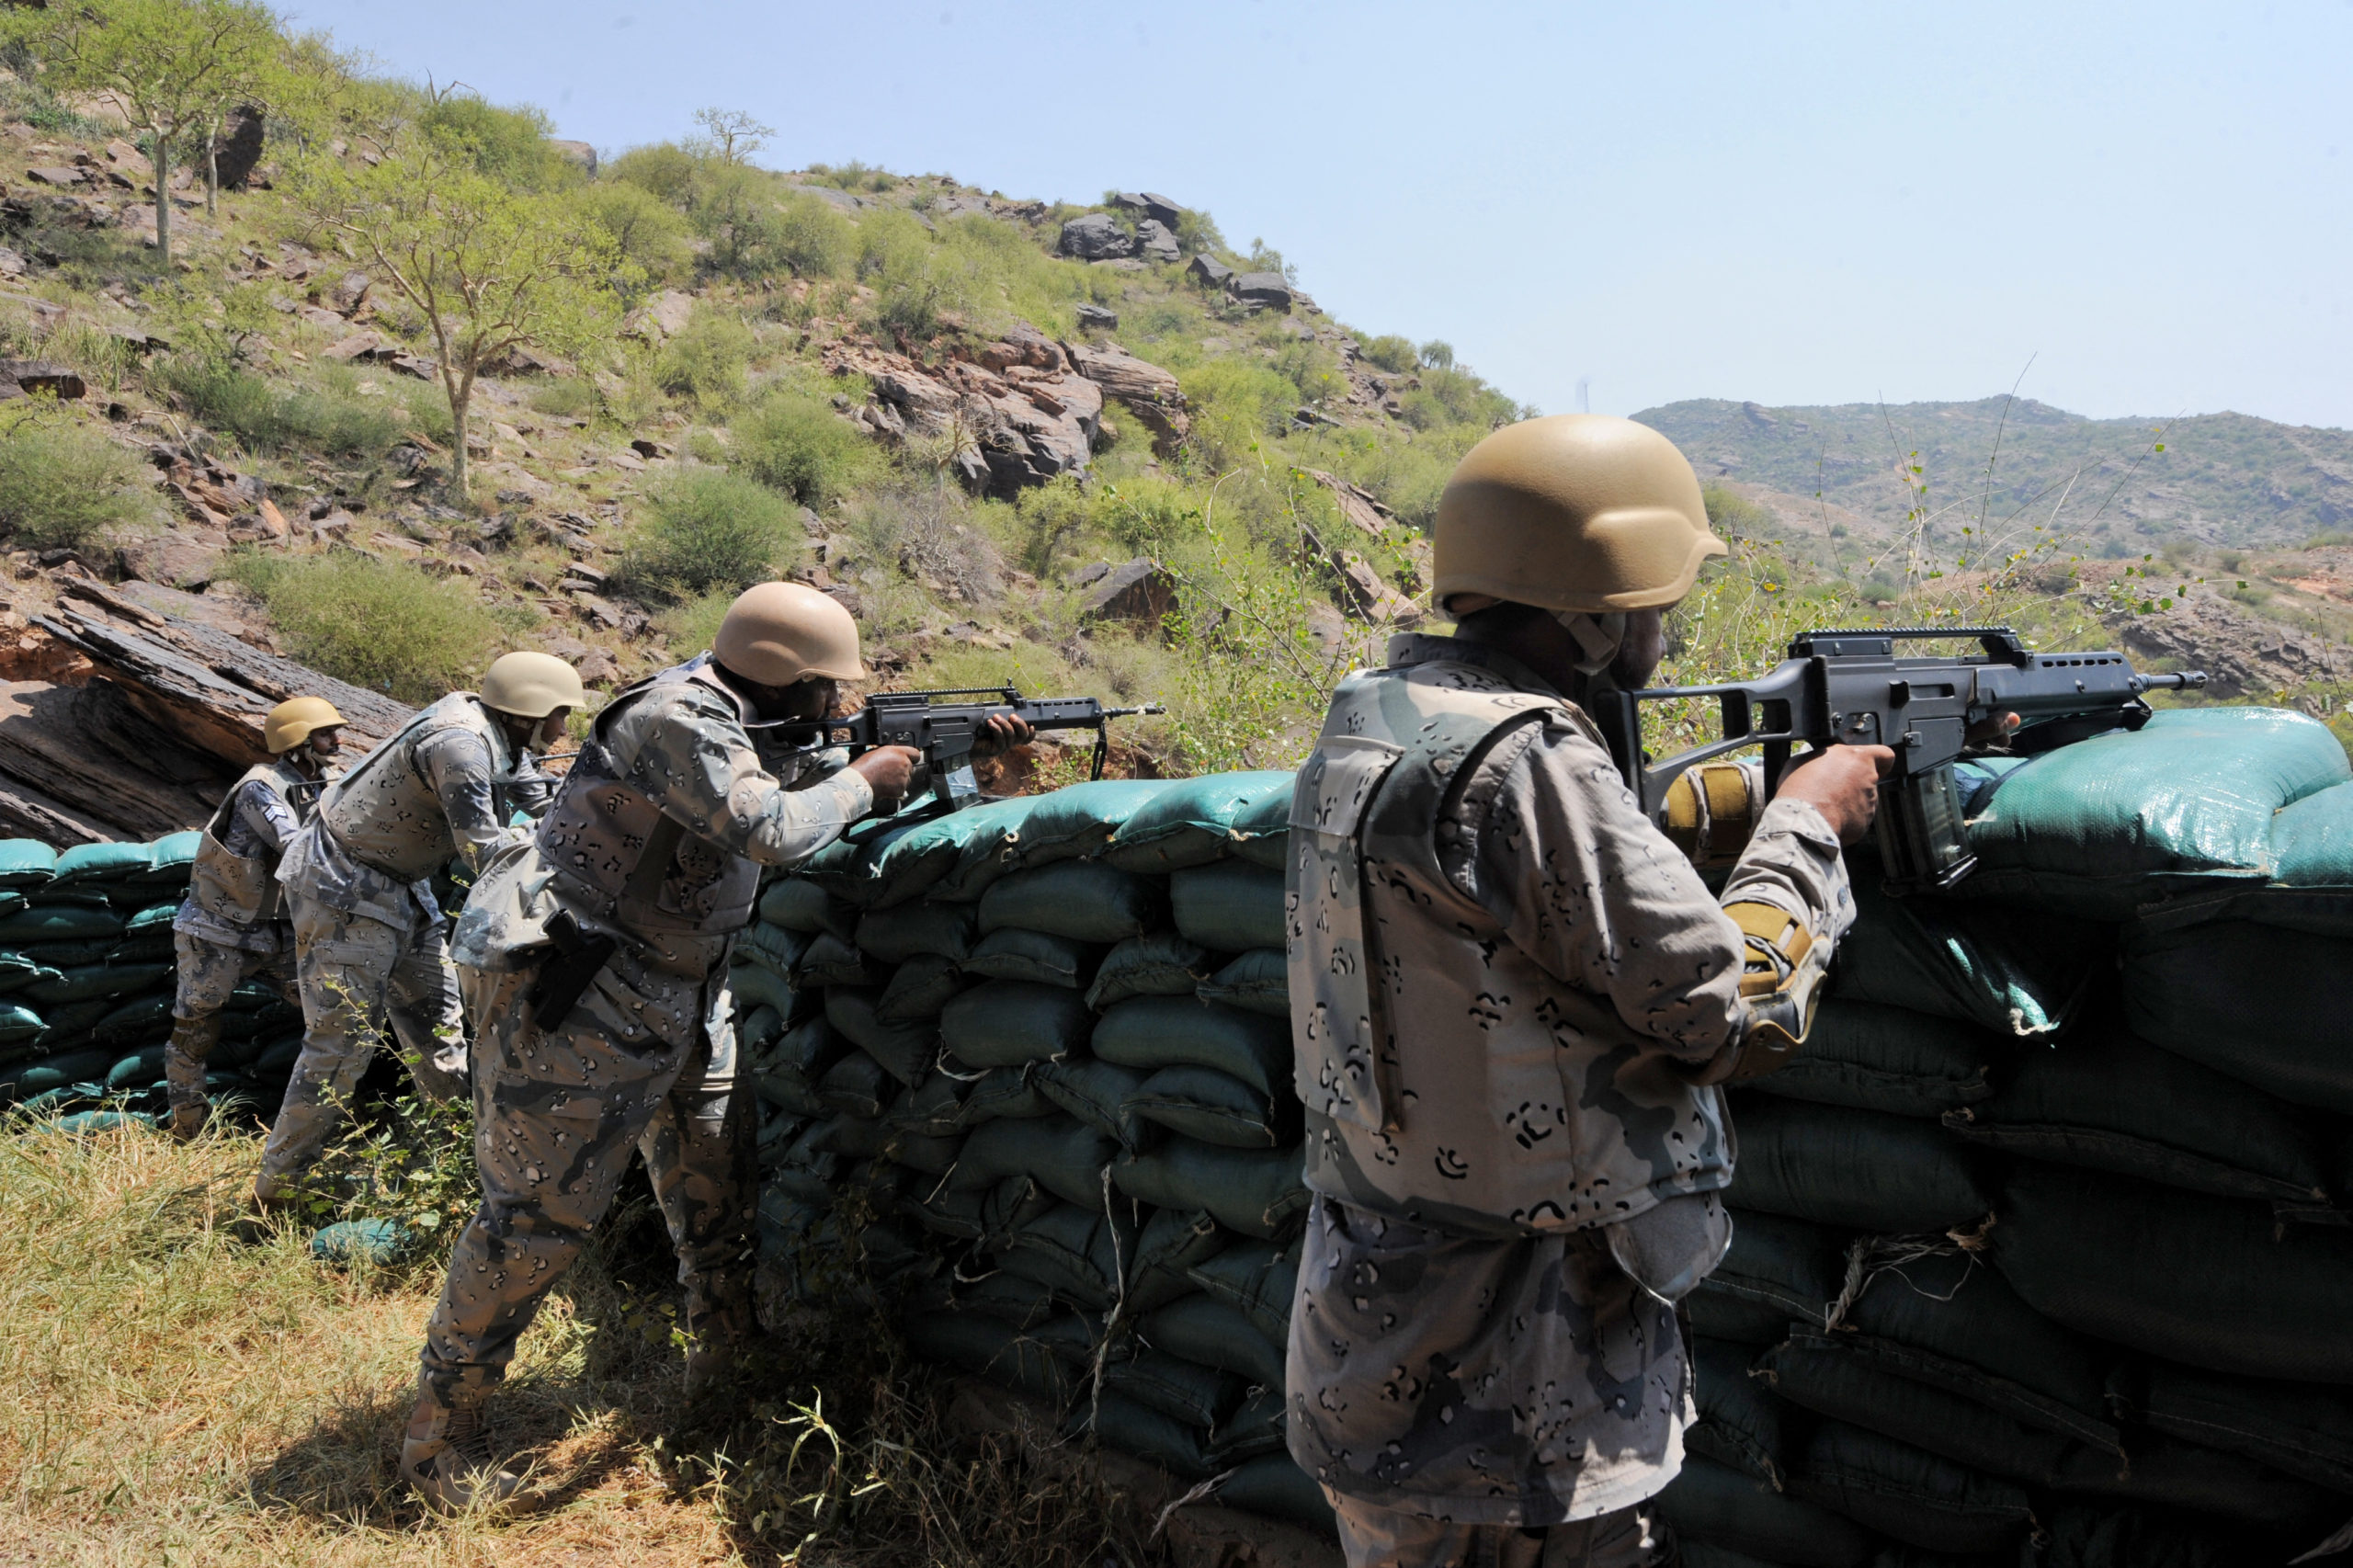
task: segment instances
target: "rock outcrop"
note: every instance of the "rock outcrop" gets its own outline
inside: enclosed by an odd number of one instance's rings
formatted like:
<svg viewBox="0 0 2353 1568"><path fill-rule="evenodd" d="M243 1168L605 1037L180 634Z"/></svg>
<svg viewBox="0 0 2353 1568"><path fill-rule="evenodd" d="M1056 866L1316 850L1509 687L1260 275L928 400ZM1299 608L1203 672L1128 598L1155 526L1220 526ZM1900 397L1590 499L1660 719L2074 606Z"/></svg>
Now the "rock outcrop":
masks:
<svg viewBox="0 0 2353 1568"><path fill-rule="evenodd" d="M1136 238L1110 214L1095 211L1065 222L1062 227L1059 243L1062 253L1078 259L1091 261L1129 257L1136 254Z"/></svg>

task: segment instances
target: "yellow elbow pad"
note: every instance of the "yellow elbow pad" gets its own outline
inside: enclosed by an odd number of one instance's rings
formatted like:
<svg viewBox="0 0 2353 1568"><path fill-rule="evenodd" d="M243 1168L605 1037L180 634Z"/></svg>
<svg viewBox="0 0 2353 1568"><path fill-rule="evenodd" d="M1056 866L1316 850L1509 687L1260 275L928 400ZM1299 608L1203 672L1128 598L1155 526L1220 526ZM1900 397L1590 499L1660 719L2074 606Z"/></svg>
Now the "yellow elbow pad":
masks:
<svg viewBox="0 0 2353 1568"><path fill-rule="evenodd" d="M1745 847L1766 806L1761 768L1757 764L1721 762L1698 764L1679 775L1667 789L1662 831L1699 868L1732 866Z"/></svg>
<svg viewBox="0 0 2353 1568"><path fill-rule="evenodd" d="M1793 1059L1810 1029L1822 982L1825 976L1832 945L1817 941L1801 920L1771 903L1743 902L1724 906L1724 912L1743 932L1745 954L1739 990L1745 1015L1740 1044L1726 1077L1734 1082L1753 1079L1776 1070Z"/></svg>

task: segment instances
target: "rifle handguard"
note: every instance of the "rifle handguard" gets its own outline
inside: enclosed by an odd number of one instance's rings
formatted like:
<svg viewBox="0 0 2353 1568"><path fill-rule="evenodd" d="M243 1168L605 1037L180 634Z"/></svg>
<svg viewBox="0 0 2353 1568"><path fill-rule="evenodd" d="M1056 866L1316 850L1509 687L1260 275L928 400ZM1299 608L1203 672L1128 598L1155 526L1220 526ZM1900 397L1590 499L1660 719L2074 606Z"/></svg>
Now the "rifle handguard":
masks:
<svg viewBox="0 0 2353 1568"><path fill-rule="evenodd" d="M1832 949L1815 940L1802 922L1776 905L1745 901L1723 908L1744 935L1745 960L1739 989L1746 1017L1742 1039L1726 1069L1710 1075L1710 1081L1744 1082L1766 1075L1793 1061L1810 1028Z"/></svg>

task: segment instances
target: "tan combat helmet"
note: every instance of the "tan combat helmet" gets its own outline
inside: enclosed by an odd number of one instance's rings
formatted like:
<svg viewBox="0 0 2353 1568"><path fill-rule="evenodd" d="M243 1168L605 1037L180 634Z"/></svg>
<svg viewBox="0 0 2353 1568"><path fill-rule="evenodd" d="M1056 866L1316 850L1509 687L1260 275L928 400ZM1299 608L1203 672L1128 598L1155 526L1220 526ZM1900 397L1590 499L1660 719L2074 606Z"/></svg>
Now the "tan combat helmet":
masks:
<svg viewBox="0 0 2353 1568"><path fill-rule="evenodd" d="M1709 528L1698 478L1686 459L1664 435L1633 421L1608 415L1564 415L1532 419L1500 429L1476 445L1459 464L1442 494L1434 532L1434 602L1442 608L1455 597L1479 596L1551 609L1597 615L1671 606L1689 592L1703 560L1727 551Z"/></svg>
<svg viewBox="0 0 2353 1568"><path fill-rule="evenodd" d="M273 755L282 755L306 743L316 731L341 727L347 722L327 699L312 696L293 698L274 706L266 716L264 729L265 748Z"/></svg>
<svg viewBox="0 0 2353 1568"><path fill-rule="evenodd" d="M542 652L512 652L494 660L483 677L478 695L485 706L503 713L527 719L543 719L559 708L576 708L585 704L585 693L578 674L569 663Z"/></svg>
<svg viewBox="0 0 2353 1568"><path fill-rule="evenodd" d="M829 596L803 585L779 581L756 585L741 594L729 608L713 640L711 653L720 665L736 676L761 686L781 687L813 677L851 682L865 676L857 626L847 610Z"/></svg>

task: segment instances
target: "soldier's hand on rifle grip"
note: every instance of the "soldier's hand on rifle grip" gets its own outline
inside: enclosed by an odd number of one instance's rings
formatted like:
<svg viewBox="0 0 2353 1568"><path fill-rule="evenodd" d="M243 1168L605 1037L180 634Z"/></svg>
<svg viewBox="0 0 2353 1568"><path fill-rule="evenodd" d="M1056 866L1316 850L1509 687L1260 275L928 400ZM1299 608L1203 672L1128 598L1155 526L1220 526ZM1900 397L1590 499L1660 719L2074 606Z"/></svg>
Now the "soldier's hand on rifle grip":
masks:
<svg viewBox="0 0 2353 1568"><path fill-rule="evenodd" d="M873 790L879 809L892 809L905 797L915 768L922 758L913 746L892 745L877 747L864 753L847 766L865 778Z"/></svg>
<svg viewBox="0 0 2353 1568"><path fill-rule="evenodd" d="M1964 738L1966 745L1976 748L2005 746L2022 723L2020 716L2014 712L1999 712L1968 727Z"/></svg>
<svg viewBox="0 0 2353 1568"><path fill-rule="evenodd" d="M1855 844L1868 832L1877 810L1878 782L1893 769L1895 754L1887 746L1836 744L1795 758L1780 782L1777 797L1799 800L1813 805L1843 844Z"/></svg>
<svg viewBox="0 0 2353 1568"><path fill-rule="evenodd" d="M1029 722L1012 714L1001 713L989 717L974 738L972 756L983 757L995 756L1028 743L1034 737L1034 730Z"/></svg>

